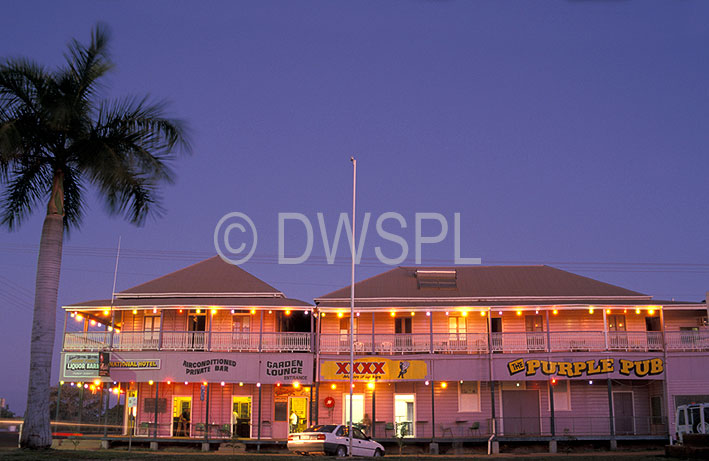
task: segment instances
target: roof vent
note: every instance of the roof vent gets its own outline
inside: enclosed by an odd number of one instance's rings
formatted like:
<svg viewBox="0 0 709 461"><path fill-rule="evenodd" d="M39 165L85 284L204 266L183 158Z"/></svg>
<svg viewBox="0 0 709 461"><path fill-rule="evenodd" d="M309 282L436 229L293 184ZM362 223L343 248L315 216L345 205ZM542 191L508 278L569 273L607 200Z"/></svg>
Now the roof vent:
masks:
<svg viewBox="0 0 709 461"><path fill-rule="evenodd" d="M438 289L444 289L453 290L457 288L457 279L455 270L429 270L417 269L415 272L418 282L419 289L431 289L429 288Z"/></svg>

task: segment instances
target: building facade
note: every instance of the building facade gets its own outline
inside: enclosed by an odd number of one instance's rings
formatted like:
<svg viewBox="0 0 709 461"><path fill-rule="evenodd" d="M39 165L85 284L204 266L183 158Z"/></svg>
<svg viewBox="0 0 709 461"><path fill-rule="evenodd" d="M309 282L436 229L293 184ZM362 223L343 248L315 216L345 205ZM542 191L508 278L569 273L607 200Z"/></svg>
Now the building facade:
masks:
<svg viewBox="0 0 709 461"><path fill-rule="evenodd" d="M528 438L665 438L674 432L673 411L678 404L709 400L709 334L706 304L656 301L649 296L547 266L399 267L356 284L354 331L350 336L350 287L316 298L314 306L292 299L241 269L213 258L117 294L114 301L102 300L65 306L67 322L62 355L62 379L66 383L99 382L123 393L127 405L124 431L140 436L274 439L281 440L311 424L341 423L349 419L350 346L354 349L353 420L377 438L447 439Z"/></svg>

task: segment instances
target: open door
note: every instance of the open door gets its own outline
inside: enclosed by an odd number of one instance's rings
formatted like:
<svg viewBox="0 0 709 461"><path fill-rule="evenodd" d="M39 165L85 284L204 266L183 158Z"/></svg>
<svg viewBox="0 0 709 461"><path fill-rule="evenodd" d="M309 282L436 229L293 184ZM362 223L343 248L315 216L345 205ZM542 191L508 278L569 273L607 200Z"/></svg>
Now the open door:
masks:
<svg viewBox="0 0 709 461"><path fill-rule="evenodd" d="M172 435L174 437L190 437L191 421L191 402L192 398L189 396L175 396L173 399L173 412Z"/></svg>
<svg viewBox="0 0 709 461"><path fill-rule="evenodd" d="M232 435L241 438L251 438L251 397L247 396L234 396L233 399L232 424Z"/></svg>
<svg viewBox="0 0 709 461"><path fill-rule="evenodd" d="M308 414L308 397L289 397L288 401L289 413L289 433L303 432L307 428Z"/></svg>

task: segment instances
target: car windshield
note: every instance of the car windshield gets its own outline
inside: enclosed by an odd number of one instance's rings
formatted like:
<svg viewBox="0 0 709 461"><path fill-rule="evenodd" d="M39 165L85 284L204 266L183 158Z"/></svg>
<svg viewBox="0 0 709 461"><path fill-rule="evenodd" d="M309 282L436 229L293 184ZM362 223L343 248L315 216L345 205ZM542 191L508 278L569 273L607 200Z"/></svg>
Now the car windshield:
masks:
<svg viewBox="0 0 709 461"><path fill-rule="evenodd" d="M316 425L305 429L303 432L311 432L326 433L330 433L334 431L337 426L335 425Z"/></svg>

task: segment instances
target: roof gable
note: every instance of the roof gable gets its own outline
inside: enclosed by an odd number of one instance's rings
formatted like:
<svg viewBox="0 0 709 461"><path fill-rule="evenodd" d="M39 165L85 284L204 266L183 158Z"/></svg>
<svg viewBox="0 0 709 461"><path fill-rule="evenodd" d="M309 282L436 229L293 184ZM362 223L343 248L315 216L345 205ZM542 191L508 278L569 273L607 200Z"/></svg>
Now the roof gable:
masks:
<svg viewBox="0 0 709 461"><path fill-rule="evenodd" d="M476 299L513 298L600 298L621 298L650 299L648 295L548 266L482 266L438 267L398 267L355 284L355 298L469 298ZM422 274L429 278L432 273L447 273L455 270L455 283L438 284L420 284ZM349 298L351 287L347 286L318 298L320 300Z"/></svg>
<svg viewBox="0 0 709 461"><path fill-rule="evenodd" d="M284 297L282 292L237 266L224 262L218 255L208 259L120 292L116 296L117 298L190 296L196 297L209 295L215 297L227 296L270 297Z"/></svg>

